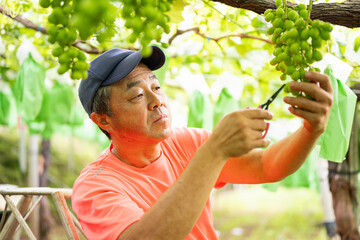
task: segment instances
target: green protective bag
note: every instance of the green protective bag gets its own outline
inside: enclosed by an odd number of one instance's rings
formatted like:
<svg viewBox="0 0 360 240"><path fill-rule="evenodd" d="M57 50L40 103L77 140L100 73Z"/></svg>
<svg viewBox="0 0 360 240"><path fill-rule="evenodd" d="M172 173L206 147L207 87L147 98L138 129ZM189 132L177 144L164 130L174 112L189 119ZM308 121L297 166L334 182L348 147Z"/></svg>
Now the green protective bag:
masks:
<svg viewBox="0 0 360 240"><path fill-rule="evenodd" d="M17 121L16 118L16 105L15 100L11 92L6 92L1 89L0 90L0 125L11 126L16 126Z"/></svg>
<svg viewBox="0 0 360 240"><path fill-rule="evenodd" d="M29 52L29 56L25 59L20 67L15 84L13 89L17 107L18 113L24 121L34 120L40 111L43 99L44 90L45 88L44 84L45 78L45 69L33 59Z"/></svg>
<svg viewBox="0 0 360 240"><path fill-rule="evenodd" d="M189 109L187 125L188 127L192 127L203 128L208 130L211 131L213 127L213 116L212 105L209 96L207 95L202 94L199 90L194 90L190 98L188 105Z"/></svg>
<svg viewBox="0 0 360 240"><path fill-rule="evenodd" d="M214 122L214 126L227 114L237 110L239 109L239 103L230 93L227 88L223 88L221 91L217 101L215 104L214 111L214 117L213 115Z"/></svg>
<svg viewBox="0 0 360 240"><path fill-rule="evenodd" d="M351 89L344 83L334 77L332 69L330 65L323 72L330 77L331 83L334 91L333 100L333 104L329 118L327 127L325 131L319 139L318 143L321 147L320 153L320 157L334 162L342 162L345 158L345 156L348 150L355 109L357 98Z"/></svg>
<svg viewBox="0 0 360 240"><path fill-rule="evenodd" d="M61 84L56 81L54 85L51 89L46 89L44 95L42 103L41 109L35 120L31 121L31 124L29 125L30 131L42 133L44 137L49 137L56 129L56 125L63 124L71 124L72 118L71 112L72 112L74 98L74 94L71 86L67 84Z"/></svg>
<svg viewBox="0 0 360 240"><path fill-rule="evenodd" d="M84 110L83 109L80 105L75 103L72 107L70 117L70 125L72 128L80 126L84 124L84 119L88 117Z"/></svg>

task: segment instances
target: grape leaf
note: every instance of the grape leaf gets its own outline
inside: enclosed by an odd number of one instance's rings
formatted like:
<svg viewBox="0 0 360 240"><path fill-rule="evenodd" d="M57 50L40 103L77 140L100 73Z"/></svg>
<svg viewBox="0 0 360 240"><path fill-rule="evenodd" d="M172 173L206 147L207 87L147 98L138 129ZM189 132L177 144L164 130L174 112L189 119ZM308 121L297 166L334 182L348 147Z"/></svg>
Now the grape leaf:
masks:
<svg viewBox="0 0 360 240"><path fill-rule="evenodd" d="M360 36L359 36L355 39L354 44L354 51L357 52L359 50L360 46Z"/></svg>

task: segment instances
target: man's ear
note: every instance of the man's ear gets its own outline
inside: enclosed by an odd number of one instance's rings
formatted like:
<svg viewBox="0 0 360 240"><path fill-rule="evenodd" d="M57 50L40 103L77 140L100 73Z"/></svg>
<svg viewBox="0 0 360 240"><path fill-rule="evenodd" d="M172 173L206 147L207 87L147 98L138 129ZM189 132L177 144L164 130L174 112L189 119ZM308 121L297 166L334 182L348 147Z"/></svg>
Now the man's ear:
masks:
<svg viewBox="0 0 360 240"><path fill-rule="evenodd" d="M108 121L107 115L103 114L93 113L95 112L92 112L90 118L91 116L91 120L102 129L110 133L114 130L113 129L111 125Z"/></svg>

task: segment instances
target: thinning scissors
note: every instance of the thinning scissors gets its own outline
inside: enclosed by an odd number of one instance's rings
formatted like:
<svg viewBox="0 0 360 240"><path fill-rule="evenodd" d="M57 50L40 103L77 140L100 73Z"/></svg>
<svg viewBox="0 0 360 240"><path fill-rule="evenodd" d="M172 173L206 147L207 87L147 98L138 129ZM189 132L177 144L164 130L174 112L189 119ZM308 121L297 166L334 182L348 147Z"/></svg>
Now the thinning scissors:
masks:
<svg viewBox="0 0 360 240"><path fill-rule="evenodd" d="M262 104L258 107L262 109L268 110L269 106L275 99L281 91L285 86L287 84L283 84L268 100L263 104Z"/></svg>
<svg viewBox="0 0 360 240"><path fill-rule="evenodd" d="M263 104L259 105L259 108L263 109L268 110L269 106L275 99L281 91L285 86L287 84L283 84L267 101ZM267 122L266 124L266 128L263 135L263 137L264 139L267 134L269 129L270 123Z"/></svg>

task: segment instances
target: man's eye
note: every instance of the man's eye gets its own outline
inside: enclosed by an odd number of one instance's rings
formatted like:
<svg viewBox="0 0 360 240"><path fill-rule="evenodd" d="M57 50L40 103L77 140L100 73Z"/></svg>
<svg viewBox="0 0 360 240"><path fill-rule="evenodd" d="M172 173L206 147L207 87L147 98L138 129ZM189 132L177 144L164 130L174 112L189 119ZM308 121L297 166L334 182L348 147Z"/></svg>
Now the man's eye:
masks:
<svg viewBox="0 0 360 240"><path fill-rule="evenodd" d="M139 99L143 97L143 94L138 94L137 96L132 99L136 100L134 99Z"/></svg>
<svg viewBox="0 0 360 240"><path fill-rule="evenodd" d="M158 90L162 88L160 86L156 86L155 89L156 90Z"/></svg>

